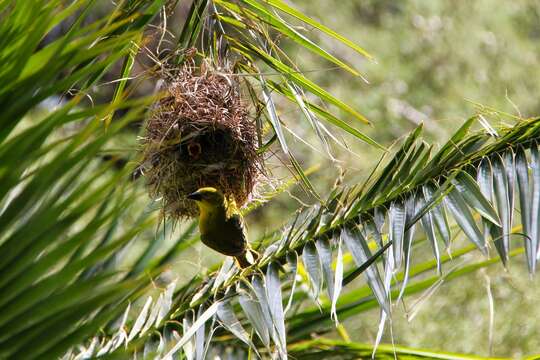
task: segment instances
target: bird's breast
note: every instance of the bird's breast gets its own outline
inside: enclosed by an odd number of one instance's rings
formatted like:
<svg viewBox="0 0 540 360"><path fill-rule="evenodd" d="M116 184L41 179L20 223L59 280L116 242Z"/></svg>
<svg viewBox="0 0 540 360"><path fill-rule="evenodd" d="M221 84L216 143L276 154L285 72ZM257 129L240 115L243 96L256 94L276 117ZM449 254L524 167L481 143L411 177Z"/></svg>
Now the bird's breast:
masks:
<svg viewBox="0 0 540 360"><path fill-rule="evenodd" d="M204 244L217 251L223 254L231 256L237 256L243 254L247 246L247 240L244 231L244 229L237 221L223 218L213 218L209 215L204 222L201 217L200 226L201 239Z"/></svg>

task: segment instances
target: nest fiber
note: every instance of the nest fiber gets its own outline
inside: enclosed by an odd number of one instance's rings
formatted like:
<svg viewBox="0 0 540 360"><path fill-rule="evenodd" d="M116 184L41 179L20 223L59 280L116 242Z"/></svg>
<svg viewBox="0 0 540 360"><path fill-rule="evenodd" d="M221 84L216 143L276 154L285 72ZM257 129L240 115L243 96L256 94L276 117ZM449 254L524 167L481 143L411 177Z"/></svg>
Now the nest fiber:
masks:
<svg viewBox="0 0 540 360"><path fill-rule="evenodd" d="M193 202L185 197L201 187L210 186L220 189L225 195L234 199L239 206L245 203L252 192L260 171L261 160L257 153L256 128L242 99L238 82L232 74L203 67L199 68L191 65L185 67L171 79L166 81L166 94L156 105L152 114L146 125L143 140L143 163L142 170L146 178L151 197L162 200L165 214L174 218L197 216L198 210Z"/></svg>

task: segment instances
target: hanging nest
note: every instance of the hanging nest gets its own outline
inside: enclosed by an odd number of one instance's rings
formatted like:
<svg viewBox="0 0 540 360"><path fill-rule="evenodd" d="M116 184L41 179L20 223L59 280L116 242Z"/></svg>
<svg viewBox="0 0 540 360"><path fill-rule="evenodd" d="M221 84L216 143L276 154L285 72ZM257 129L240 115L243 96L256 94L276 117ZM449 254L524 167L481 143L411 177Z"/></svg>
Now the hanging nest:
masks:
<svg viewBox="0 0 540 360"><path fill-rule="evenodd" d="M142 172L146 177L150 195L154 198L162 200L164 213L173 218L193 217L199 213L193 201L187 199L186 196L201 187L211 186L221 190L226 196L234 198L238 206L245 204L252 192L262 170L262 159L257 153L257 143L256 128L242 99L238 80L228 71L217 71L207 66L196 67L191 63L186 65L175 75L165 81L165 96L158 101L150 118L146 123L144 136L142 140L143 152Z"/></svg>

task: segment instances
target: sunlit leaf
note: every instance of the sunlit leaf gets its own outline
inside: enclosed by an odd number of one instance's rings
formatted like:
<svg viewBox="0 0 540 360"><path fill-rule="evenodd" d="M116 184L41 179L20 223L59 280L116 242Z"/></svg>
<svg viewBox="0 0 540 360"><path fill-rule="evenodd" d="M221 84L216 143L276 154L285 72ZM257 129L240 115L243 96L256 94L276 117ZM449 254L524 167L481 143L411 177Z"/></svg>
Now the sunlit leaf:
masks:
<svg viewBox="0 0 540 360"><path fill-rule="evenodd" d="M429 211L432 216L438 232L442 238L444 242L446 247L448 248L450 244L451 235L447 217L446 214L444 203L436 205ZM433 198L436 191L432 185L427 185L422 188L425 198L429 199Z"/></svg>
<svg viewBox="0 0 540 360"><path fill-rule="evenodd" d="M219 304L217 311L217 315L219 319L226 329L233 333L236 337L249 346L257 353L256 347L251 341L248 334L241 324L236 316L232 307L228 301L224 301Z"/></svg>
<svg viewBox="0 0 540 360"><path fill-rule="evenodd" d="M512 210L510 207L509 187L507 173L502 158L497 154L492 160L494 179L494 192L498 210L501 219L502 227L502 239L494 239L496 247L505 265L508 257L511 228L511 214Z"/></svg>
<svg viewBox="0 0 540 360"><path fill-rule="evenodd" d="M351 253L357 265L360 266L367 261L368 261L371 255L365 240L360 232L356 229L352 230L348 229L344 229L341 233L341 238ZM371 288L378 302L387 314L390 314L390 308L388 298L385 292L376 264L373 264L365 270L366 277Z"/></svg>
<svg viewBox="0 0 540 360"><path fill-rule="evenodd" d="M262 309L259 303L255 300L252 297L247 290L241 290L240 293L239 303L244 313L247 317L261 340L264 346L268 349L270 345L270 333L267 326Z"/></svg>
<svg viewBox="0 0 540 360"><path fill-rule="evenodd" d="M455 219L470 241L472 241L484 254L487 251L482 234L481 234L467 205L461 194L456 190L452 190L449 194L445 201L452 213Z"/></svg>
<svg viewBox="0 0 540 360"><path fill-rule="evenodd" d="M432 213L428 211L421 219L421 223L425 233L431 245L435 258L437 262L437 271L440 275L441 271L440 253L438 247Z"/></svg>
<svg viewBox="0 0 540 360"><path fill-rule="evenodd" d="M469 206L473 207L477 211L485 218L492 222L494 225L500 226L501 221L487 198L484 196L476 182L468 173L461 171L452 183L453 183L455 187L461 194Z"/></svg>
<svg viewBox="0 0 540 360"><path fill-rule="evenodd" d="M322 266L322 271L324 282L326 285L327 290L329 299L333 299L334 293L334 274L332 268L332 251L330 243L328 239L318 239L315 243L316 248L319 259Z"/></svg>
<svg viewBox="0 0 540 360"><path fill-rule="evenodd" d="M292 305L296 287L297 282L298 268L298 255L295 251L287 253L287 262L291 269L290 274L292 278L292 284L288 301L284 311L285 315L289 311Z"/></svg>
<svg viewBox="0 0 540 360"><path fill-rule="evenodd" d="M533 257L537 260L540 253L538 250L538 246L540 238L540 156L538 150L538 145L535 140L531 145L531 159L532 177L531 222L531 230L530 234Z"/></svg>
<svg viewBox="0 0 540 360"><path fill-rule="evenodd" d="M533 242L531 236L531 195L529 176L528 165L525 151L521 146L517 148L516 157L516 170L520 204L520 208L521 222L523 227L524 239L524 245L526 253L528 266L531 273L534 273L536 262L536 251L533 250Z"/></svg>
<svg viewBox="0 0 540 360"><path fill-rule="evenodd" d="M404 272L403 281L402 285L401 290L398 296L398 300L402 298L403 295L408 282L410 266L412 247L415 229L416 224L412 224L405 232L404 237L403 249L404 253ZM413 193L407 200L405 204L406 220L410 219L414 217L417 204L416 198Z"/></svg>
<svg viewBox="0 0 540 360"><path fill-rule="evenodd" d="M221 303L220 301L216 301L216 302L212 304L209 308L205 310L203 314L196 319L190 327L188 331L183 334L182 339L181 337L164 357L172 356L178 352L178 350L192 338L200 327L204 325L207 321L215 315Z"/></svg>
<svg viewBox="0 0 540 360"><path fill-rule="evenodd" d="M394 251L394 268L400 268L403 260L403 244L405 232L406 218L406 213L404 204L400 201L391 203L389 211L389 227L390 231L389 238L392 243L392 247Z"/></svg>
<svg viewBox="0 0 540 360"><path fill-rule="evenodd" d="M311 286L312 293L315 300L317 300L319 295L320 289L322 285L322 275L321 262L315 246L313 243L309 243L304 246L302 255L302 259L308 273Z"/></svg>
<svg viewBox="0 0 540 360"><path fill-rule="evenodd" d="M266 290L268 298L268 302L273 324L274 325L278 336L281 355L285 359L287 358L285 321L282 303L281 284L277 267L273 262L268 267L266 277Z"/></svg>
<svg viewBox="0 0 540 360"><path fill-rule="evenodd" d="M331 306L331 316L337 324L338 323L338 319L336 311L337 302L342 289L343 273L343 266L344 268L343 260L342 241L340 237L337 246L337 255L336 260L335 275L333 289L331 300L332 305Z"/></svg>
<svg viewBox="0 0 540 360"><path fill-rule="evenodd" d="M321 24L313 20L302 13L300 11L296 10L281 0L268 0L268 4L308 24L334 38L342 42L356 51L360 54L372 60L372 56L363 49L341 35Z"/></svg>

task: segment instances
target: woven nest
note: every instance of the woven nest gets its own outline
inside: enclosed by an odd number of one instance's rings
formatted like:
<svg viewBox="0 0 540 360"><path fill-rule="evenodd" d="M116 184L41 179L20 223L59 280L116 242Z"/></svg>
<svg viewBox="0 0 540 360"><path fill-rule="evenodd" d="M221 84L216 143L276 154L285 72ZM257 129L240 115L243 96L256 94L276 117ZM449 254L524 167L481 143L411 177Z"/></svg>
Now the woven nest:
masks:
<svg viewBox="0 0 540 360"><path fill-rule="evenodd" d="M198 215L198 210L193 201L187 199L186 196L201 187L210 186L220 189L226 196L233 198L239 206L245 204L252 192L261 170L261 159L257 154L256 128L241 97L238 81L226 72L213 70L207 67L197 68L193 64L184 66L178 74L165 82L166 95L156 104L152 115L146 124L143 140L143 164L141 169L146 178L150 194L154 199L162 199L164 213L174 218L192 217Z"/></svg>

